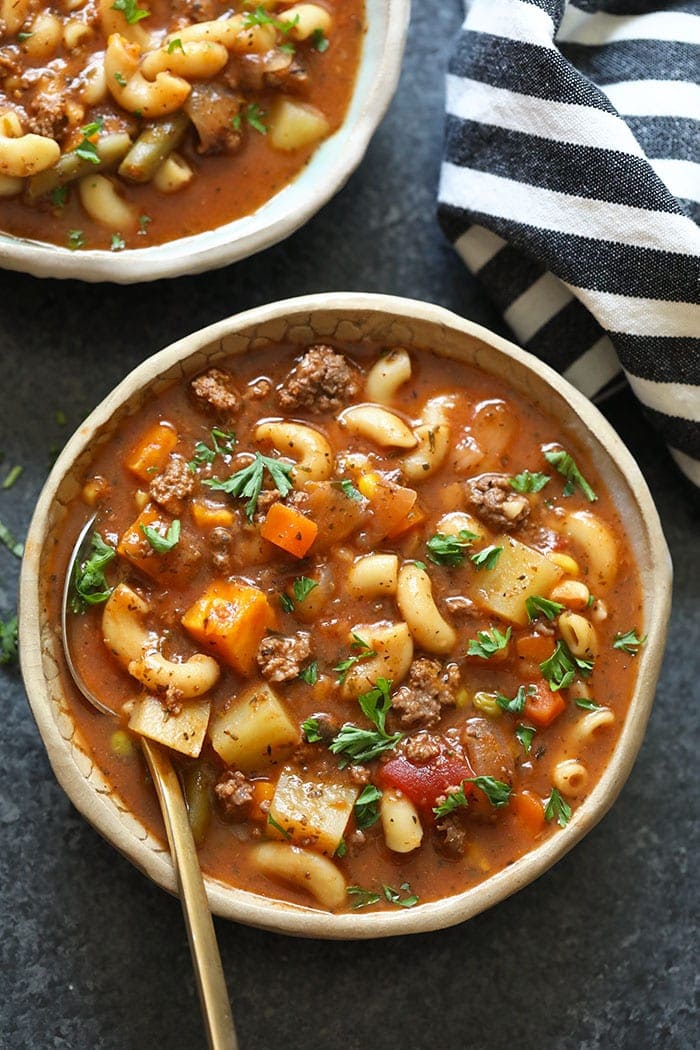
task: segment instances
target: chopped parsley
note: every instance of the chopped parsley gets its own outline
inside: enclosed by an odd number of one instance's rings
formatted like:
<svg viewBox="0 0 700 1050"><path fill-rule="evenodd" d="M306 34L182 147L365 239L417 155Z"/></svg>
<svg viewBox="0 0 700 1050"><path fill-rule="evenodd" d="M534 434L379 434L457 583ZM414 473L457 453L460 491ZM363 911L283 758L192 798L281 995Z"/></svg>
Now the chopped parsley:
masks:
<svg viewBox="0 0 700 1050"><path fill-rule="evenodd" d="M111 237L110 246L110 250L113 252L123 251L126 246L125 241L119 233L113 233Z"/></svg>
<svg viewBox="0 0 700 1050"><path fill-rule="evenodd" d="M378 678L373 688L358 697L358 702L367 719L377 728L368 731L351 723L344 724L329 746L332 753L341 755L341 768L349 764L359 764L370 761L386 751L394 749L402 737L402 733L387 734L385 725L386 715L391 706L390 691L392 681L382 678Z"/></svg>
<svg viewBox="0 0 700 1050"><path fill-rule="evenodd" d="M343 685L350 669L361 660L378 655L370 647L360 636L353 632L352 635L353 641L350 648L361 650L356 654L352 655L333 667L333 670L339 673L338 684Z"/></svg>
<svg viewBox="0 0 700 1050"><path fill-rule="evenodd" d="M185 55L185 51L181 38L175 38L168 43L167 50L167 54L173 54L176 50L180 50Z"/></svg>
<svg viewBox="0 0 700 1050"><path fill-rule="evenodd" d="M578 486L589 502L597 501L597 496L582 474L573 458L563 449L544 450L544 455L547 461L567 480L563 490L563 496L571 496Z"/></svg>
<svg viewBox="0 0 700 1050"><path fill-rule="evenodd" d="M390 903L400 907L409 908L415 906L419 901L419 897L411 892L410 884L404 881L398 891L383 883L381 893L358 886L347 886L347 893L353 899L351 906L354 910L379 903L383 897ZM401 897L402 892L408 895Z"/></svg>
<svg viewBox="0 0 700 1050"><path fill-rule="evenodd" d="M288 613L292 613L294 610L294 602L292 598L285 592L281 592L279 596L280 604L284 612Z"/></svg>
<svg viewBox="0 0 700 1050"><path fill-rule="evenodd" d="M323 742L323 738L319 731L320 724L318 719L313 717L305 720L301 726L304 737L307 743L318 743Z"/></svg>
<svg viewBox="0 0 700 1050"><path fill-rule="evenodd" d="M323 28L319 27L312 32L311 37L312 46L318 53L323 53L328 49L329 45L328 39L325 35Z"/></svg>
<svg viewBox="0 0 700 1050"><path fill-rule="evenodd" d="M382 888L385 899L390 903L394 904L401 907L408 908L415 906L419 902L419 897L411 893L410 883L405 882L400 885L400 891L396 891L384 883ZM401 899L399 892L402 891L409 895Z"/></svg>
<svg viewBox="0 0 700 1050"><path fill-rule="evenodd" d="M23 467L20 465L16 465L10 469L10 470L2 483L2 488L5 490L10 489L17 481L23 472Z"/></svg>
<svg viewBox="0 0 700 1050"><path fill-rule="evenodd" d="M500 808L508 804L512 791L511 787L507 784L497 779L490 776L478 776L474 778L467 778L466 783L472 783L484 793L488 799L489 803L495 808Z"/></svg>
<svg viewBox="0 0 700 1050"><path fill-rule="evenodd" d="M73 251L81 249L86 246L86 241L83 234L83 231L76 229L72 229L68 231L68 248Z"/></svg>
<svg viewBox="0 0 700 1050"><path fill-rule="evenodd" d="M356 801L354 807L356 824L359 830L365 830L374 825L379 820L379 813L378 804L383 794L381 790L372 784L368 784L363 789Z"/></svg>
<svg viewBox="0 0 700 1050"><path fill-rule="evenodd" d="M22 31L17 33L17 37L18 41L22 43L34 36L34 32L28 31Z"/></svg>
<svg viewBox="0 0 700 1050"><path fill-rule="evenodd" d="M446 795L445 801L432 808L436 817L440 818L448 815L460 808L467 808L470 804L464 790L464 781L458 789Z"/></svg>
<svg viewBox="0 0 700 1050"><path fill-rule="evenodd" d="M181 524L179 519L174 519L164 534L151 525L141 525L140 527L142 532L152 549L158 553L162 554L171 551L179 542L181 531Z"/></svg>
<svg viewBox="0 0 700 1050"><path fill-rule="evenodd" d="M575 700L576 707L587 711L600 710L601 705L586 697L580 697Z"/></svg>
<svg viewBox="0 0 700 1050"><path fill-rule="evenodd" d="M522 723L516 727L515 732L516 739L520 742L526 753L530 753L533 738L537 731L535 727L530 726Z"/></svg>
<svg viewBox="0 0 700 1050"><path fill-rule="evenodd" d="M271 25L286 36L299 21L299 16L297 15L291 20L282 21L267 12L262 5L258 5L255 10L244 13L244 27L249 28L254 26Z"/></svg>
<svg viewBox="0 0 700 1050"><path fill-rule="evenodd" d="M245 113L247 124L259 133L263 135L267 135L267 127L262 120L266 113L258 104L253 102L247 105Z"/></svg>
<svg viewBox="0 0 700 1050"><path fill-rule="evenodd" d="M100 159L95 142L100 132L103 130L104 122L102 117L98 117L95 121L83 126L80 130L83 136L83 138L75 150L76 155L82 159L96 165L100 163Z"/></svg>
<svg viewBox="0 0 700 1050"><path fill-rule="evenodd" d="M62 208L65 206L67 199L69 190L68 186L64 185L54 187L50 195L51 204L56 208Z"/></svg>
<svg viewBox="0 0 700 1050"><path fill-rule="evenodd" d="M359 886L354 885L347 887L347 894L352 898L351 907L355 910L378 903L381 899L381 894Z"/></svg>
<svg viewBox="0 0 700 1050"><path fill-rule="evenodd" d="M115 81L122 87L126 87L127 81L123 74L120 72L115 72L114 77Z"/></svg>
<svg viewBox="0 0 700 1050"><path fill-rule="evenodd" d="M490 570L495 567L504 548L491 545L476 553L469 556L477 570L485 569Z"/></svg>
<svg viewBox="0 0 700 1050"><path fill-rule="evenodd" d="M85 611L87 606L106 602L114 589L108 584L104 574L104 569L116 557L116 549L105 543L98 531L92 535L89 557L83 561L76 562L73 575L73 585L74 593L70 602L71 610L75 613L81 613Z"/></svg>
<svg viewBox="0 0 700 1050"><path fill-rule="evenodd" d="M552 691L556 691L570 686L578 674L587 678L593 670L593 662L574 656L564 641L559 640L554 651L551 656L540 664L540 668Z"/></svg>
<svg viewBox="0 0 700 1050"><path fill-rule="evenodd" d="M21 558L24 551L24 547L23 543L17 540L7 526L0 520L0 543L3 543L16 558Z"/></svg>
<svg viewBox="0 0 700 1050"><path fill-rule="evenodd" d="M346 855L347 851L347 847L344 838L341 839L334 853L334 856L342 859Z"/></svg>
<svg viewBox="0 0 700 1050"><path fill-rule="evenodd" d="M526 699L536 691L536 687L532 684L527 686L523 685L519 686L515 697L509 698L501 694L496 694L496 701L499 707L503 710L510 713L520 713L524 710Z"/></svg>
<svg viewBox="0 0 700 1050"><path fill-rule="evenodd" d="M512 628L508 627L504 634L494 627L491 631L477 631L477 639L469 639L467 654L470 656L477 656L484 659L488 659L497 653L506 649L512 633Z"/></svg>
<svg viewBox="0 0 700 1050"><path fill-rule="evenodd" d="M4 623L0 618L0 664L5 665L9 664L15 661L17 656L18 638L18 620L16 615L11 617Z"/></svg>
<svg viewBox="0 0 700 1050"><path fill-rule="evenodd" d="M128 25L133 25L150 16L150 11L138 7L138 0L113 0L112 9L122 12Z"/></svg>
<svg viewBox="0 0 700 1050"><path fill-rule="evenodd" d="M317 661L313 661L299 673L299 678L311 686L315 685L317 683L319 675Z"/></svg>
<svg viewBox="0 0 700 1050"><path fill-rule="evenodd" d="M624 633L620 633L616 634L613 642L613 648L617 649L632 655L637 655L639 648L645 644L647 636L639 637L635 628Z"/></svg>
<svg viewBox="0 0 700 1050"><path fill-rule="evenodd" d="M571 815L571 808L556 788L552 788L551 794L545 806L545 820L549 822L555 819L561 828L565 827L569 822Z"/></svg>
<svg viewBox="0 0 700 1050"><path fill-rule="evenodd" d="M565 610L565 606L563 604L550 600L538 595L533 595L526 598L525 604L528 617L531 623L541 615L544 615L547 619L551 621Z"/></svg>
<svg viewBox="0 0 700 1050"><path fill-rule="evenodd" d="M138 235L145 236L148 231L148 227L152 221L152 218L146 214L140 215L138 220L139 226Z"/></svg>
<svg viewBox="0 0 700 1050"><path fill-rule="evenodd" d="M467 529L462 529L455 536L437 532L426 542L427 555L430 561L436 564L454 567L460 566L464 561L466 556L466 550L478 536Z"/></svg>
<svg viewBox="0 0 700 1050"><path fill-rule="evenodd" d="M205 442L201 441L196 442L192 458L188 464L190 471L194 473L199 465L212 463L218 454L225 455L233 453L236 442L236 436L234 432L215 427L210 430L212 446L208 446Z"/></svg>
<svg viewBox="0 0 700 1050"><path fill-rule="evenodd" d="M273 818L271 814L268 814L267 823L284 836L288 841L291 840L291 833L280 824Z"/></svg>
<svg viewBox="0 0 700 1050"><path fill-rule="evenodd" d="M532 472L526 469L520 473L508 479L510 485L515 491L520 493L535 492L541 491L548 483L552 479L547 475L542 473Z"/></svg>
<svg viewBox="0 0 700 1050"><path fill-rule="evenodd" d="M317 581L303 576L294 580L293 587L294 599L298 602L302 602L318 585Z"/></svg>
<svg viewBox="0 0 700 1050"><path fill-rule="evenodd" d="M362 495L349 479L343 479L333 483L342 490L346 497L355 501L362 501L363 497Z"/></svg>
<svg viewBox="0 0 700 1050"><path fill-rule="evenodd" d="M248 521L252 522L261 490L265 471L270 475L275 486L284 498L293 488L290 478L292 466L277 460L267 457L256 451L253 462L223 481L217 478L205 479L203 484L217 491L223 491L237 498L247 499L245 510Z"/></svg>

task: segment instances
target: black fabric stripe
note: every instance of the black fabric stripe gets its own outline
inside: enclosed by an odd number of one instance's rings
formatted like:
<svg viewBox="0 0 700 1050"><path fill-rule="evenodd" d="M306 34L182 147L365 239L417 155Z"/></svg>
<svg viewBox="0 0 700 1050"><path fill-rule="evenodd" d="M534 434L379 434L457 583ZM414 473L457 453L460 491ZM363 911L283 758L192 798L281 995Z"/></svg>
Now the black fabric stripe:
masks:
<svg viewBox="0 0 700 1050"><path fill-rule="evenodd" d="M662 413L643 405L644 412L659 431L670 446L696 459L700 459L700 427L697 423Z"/></svg>
<svg viewBox="0 0 700 1050"><path fill-rule="evenodd" d="M677 117L637 117L627 116L623 118L647 156L651 158L666 158L687 160L700 163L700 112L697 120Z"/></svg>
<svg viewBox="0 0 700 1050"><path fill-rule="evenodd" d="M472 168L559 192L662 212L677 214L678 208L675 199L660 180L651 172L647 160L617 151L571 144L447 115L445 159L455 164Z"/></svg>
<svg viewBox="0 0 700 1050"><path fill-rule="evenodd" d="M605 333L593 316L579 300L573 299L536 332L534 336L525 344L526 348L560 372L564 371L601 338Z"/></svg>
<svg viewBox="0 0 700 1050"><path fill-rule="evenodd" d="M678 198L678 204L682 211L698 225L700 225L700 203L695 201L687 200Z"/></svg>
<svg viewBox="0 0 700 1050"><path fill-rule="evenodd" d="M439 211L440 222L449 237L452 229L477 224L485 226L526 253L543 259L545 266L566 282L580 287L618 294L680 302L696 302L698 292L698 258L684 254L632 246L539 228L531 225L464 209L451 205L441 204Z"/></svg>
<svg viewBox="0 0 700 1050"><path fill-rule="evenodd" d="M463 29L459 36L455 53L450 61L449 68L451 73L505 89L539 98L588 106L614 113L614 108L600 90L577 73L554 49Z"/></svg>
<svg viewBox="0 0 700 1050"><path fill-rule="evenodd" d="M697 69L700 53L696 45L664 40L620 40L596 46L557 41L561 53L578 69L597 83L606 84L628 81L652 79L656 80L685 81L693 79L693 71Z"/></svg>
<svg viewBox="0 0 700 1050"><path fill-rule="evenodd" d="M531 6L539 8L549 15L552 19L554 24L557 25L561 19L566 5L566 0L524 0Z"/></svg>
<svg viewBox="0 0 700 1050"><path fill-rule="evenodd" d="M623 373L619 373L610 380L603 388L593 395L591 399L596 405L600 406L607 403L614 397L618 396L624 391L629 391L629 385Z"/></svg>
<svg viewBox="0 0 700 1050"><path fill-rule="evenodd" d="M488 290L490 296L498 307L503 312L538 279L547 271L543 261L530 259L510 245L503 247L479 272L478 277Z"/></svg>
<svg viewBox="0 0 700 1050"><path fill-rule="evenodd" d="M603 11L610 14L627 15L636 15L657 12L660 6L659 0L577 0L571 5L582 10L593 13L599 11ZM670 0L662 6L665 12L698 14L697 0Z"/></svg>
<svg viewBox="0 0 700 1050"><path fill-rule="evenodd" d="M636 377L661 382L674 382L700 386L700 339L686 338L639 336L616 332L610 334L620 354L628 364L628 371Z"/></svg>

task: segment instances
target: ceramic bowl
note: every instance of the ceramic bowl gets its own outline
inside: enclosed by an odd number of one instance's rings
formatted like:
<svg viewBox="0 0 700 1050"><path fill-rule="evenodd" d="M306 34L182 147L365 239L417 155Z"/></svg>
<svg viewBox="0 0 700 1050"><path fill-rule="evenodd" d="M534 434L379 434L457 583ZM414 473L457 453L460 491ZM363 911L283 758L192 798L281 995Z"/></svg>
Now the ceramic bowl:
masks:
<svg viewBox="0 0 700 1050"><path fill-rule="evenodd" d="M189 336L151 357L130 374L90 415L62 452L42 493L28 534L20 588L20 638L22 667L30 703L57 778L76 807L114 845L162 888L175 892L174 877L169 855L120 804L86 754L62 693L58 670L63 661L59 634L42 607L38 583L42 570L42 554L55 530L60 530L66 502L80 491L80 477L90 461L96 443L101 443L164 382L199 372L223 355L248 354L277 341L303 346L319 339L335 338L347 344L367 339L380 344L430 348L438 354L470 363L506 381L566 427L591 454L624 519L642 581L643 607L640 615L649 640L638 656L638 678L625 724L605 772L566 827L502 871L463 893L409 910L335 915L265 898L206 879L212 911L241 922L291 934L331 938L362 938L428 931L460 922L504 899L543 873L581 839L608 810L629 774L644 733L662 657L670 602L671 563L652 499L637 465L607 422L590 402L541 362L483 328L433 305L381 295L335 293L304 297L264 306L228 319Z"/></svg>
<svg viewBox="0 0 700 1050"><path fill-rule="evenodd" d="M106 281L128 284L203 272L246 258L281 241L307 222L345 183L361 161L395 91L399 77L410 11L410 0L365 0L367 29L355 88L345 121L333 136L321 144L299 176L255 212L210 231L147 248L116 253L105 250L72 251L64 247L17 238L0 232L0 267L43 277L70 278L91 282Z"/></svg>

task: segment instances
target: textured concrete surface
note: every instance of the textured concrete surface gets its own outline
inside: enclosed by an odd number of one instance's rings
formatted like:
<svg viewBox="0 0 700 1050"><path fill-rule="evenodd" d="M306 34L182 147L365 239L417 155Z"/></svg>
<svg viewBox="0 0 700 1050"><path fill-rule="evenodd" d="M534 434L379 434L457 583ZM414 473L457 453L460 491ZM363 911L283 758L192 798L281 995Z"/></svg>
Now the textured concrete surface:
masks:
<svg viewBox="0 0 700 1050"><path fill-rule="evenodd" d="M693 984L697 970L697 793L699 604L698 513L665 451L624 396L608 407L610 416L635 454L654 492L676 565L675 602L669 645L648 734L632 776L609 815L579 846L542 879L499 907L457 928L406 940L336 944L299 941L216 922L243 1050L302 1050L429 1048L456 1050L657 1048L682 1050L699 1044ZM492 327L498 319L441 237L432 217L441 141L442 71L460 14L458 1L417 0L401 89L360 170L341 194L289 242L228 270L134 289L40 281L16 274L0 274L0 445L6 466L20 462L26 469L14 489L0 492L0 519L23 535L55 447L113 385L148 354L195 328L266 300L326 289L377 290L433 300ZM18 671L0 668L3 731L0 735L0 911L0 1045L9 1048L69 1048L73 1050L136 1050L158 1044L173 1050L198 1050L204 1043L179 904L149 883L83 822L56 784L29 712ZM14 605L18 565L0 548L0 616Z"/></svg>

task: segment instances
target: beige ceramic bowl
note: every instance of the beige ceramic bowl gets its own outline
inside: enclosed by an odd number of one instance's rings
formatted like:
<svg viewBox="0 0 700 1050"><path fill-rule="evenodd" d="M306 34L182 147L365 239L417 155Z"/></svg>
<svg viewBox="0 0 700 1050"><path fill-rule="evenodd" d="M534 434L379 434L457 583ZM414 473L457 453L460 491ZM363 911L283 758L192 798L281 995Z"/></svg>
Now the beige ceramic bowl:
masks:
<svg viewBox="0 0 700 1050"><path fill-rule="evenodd" d="M143 249L115 253L105 250L72 251L64 247L17 238L0 232L0 267L43 277L70 278L91 282L108 281L127 284L203 272L221 267L254 254L281 241L307 222L344 184L362 160L370 140L385 113L398 83L410 11L410 0L365 0L367 29L356 84L347 116L339 130L319 147L298 177L251 215L236 220L214 230Z"/></svg>
<svg viewBox="0 0 700 1050"><path fill-rule="evenodd" d="M305 297L264 306L228 319L189 336L142 363L90 415L62 452L42 493L28 534L20 588L20 643L22 667L29 699L56 775L76 807L117 848L159 885L174 892L175 884L169 855L121 805L85 753L63 697L57 668L63 663L57 625L46 622L38 587L43 551L50 533L61 528L63 505L81 489L78 479L90 461L95 445L109 439L124 417L136 411L149 396L175 377L197 373L224 355L251 353L279 340L303 346L319 339L335 338L349 344L366 339L380 344L432 349L440 355L466 361L506 381L563 424L567 434L590 451L623 516L643 583L642 621L649 640L638 656L638 680L621 737L604 775L564 829L501 872L460 894L410 910L333 915L265 898L206 879L210 903L214 913L253 925L293 934L329 938L362 938L427 931L458 923L504 899L543 873L581 839L607 811L625 782L642 741L662 657L670 602L671 562L654 505L638 467L608 423L588 401L548 367L491 332L433 305L380 295L335 293Z"/></svg>

